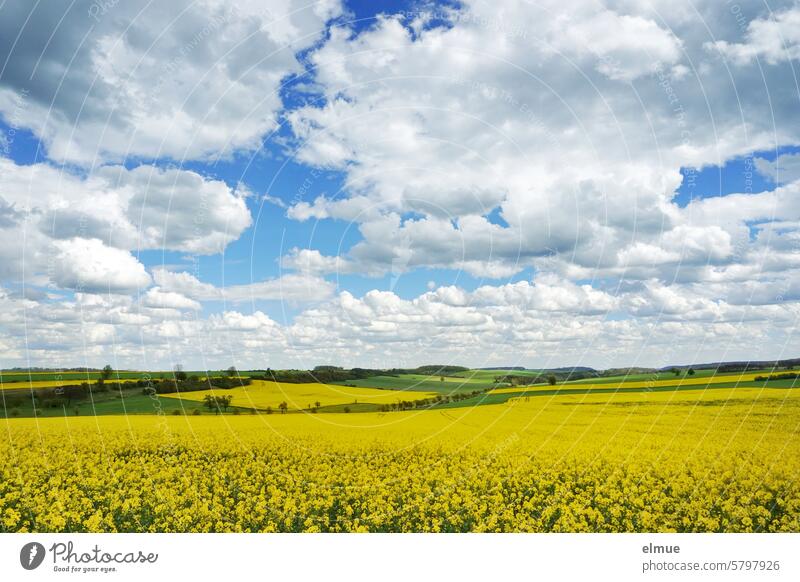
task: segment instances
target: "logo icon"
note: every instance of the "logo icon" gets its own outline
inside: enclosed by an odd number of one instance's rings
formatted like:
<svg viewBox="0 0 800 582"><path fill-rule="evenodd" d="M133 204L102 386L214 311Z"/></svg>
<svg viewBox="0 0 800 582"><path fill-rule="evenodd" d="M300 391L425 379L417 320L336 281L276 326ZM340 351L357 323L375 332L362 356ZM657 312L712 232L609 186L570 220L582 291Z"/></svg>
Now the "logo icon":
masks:
<svg viewBox="0 0 800 582"><path fill-rule="evenodd" d="M40 566L45 557L45 549L43 545L37 542L29 542L23 546L20 552L20 562L23 568L27 570L33 570Z"/></svg>

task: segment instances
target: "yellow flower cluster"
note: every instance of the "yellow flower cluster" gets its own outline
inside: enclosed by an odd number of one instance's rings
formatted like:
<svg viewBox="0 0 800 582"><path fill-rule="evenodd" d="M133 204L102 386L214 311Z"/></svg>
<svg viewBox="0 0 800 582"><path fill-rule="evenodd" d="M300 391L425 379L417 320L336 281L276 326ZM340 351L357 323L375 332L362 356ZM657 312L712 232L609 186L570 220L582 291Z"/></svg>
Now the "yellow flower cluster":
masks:
<svg viewBox="0 0 800 582"><path fill-rule="evenodd" d="M0 442L0 531L221 532L225 531L294 532L349 532L366 531L463 532L800 531L800 399L790 390L735 389L667 394L592 395L521 399L508 404L403 413L173 417L114 417L52 419L11 419L2 423Z"/></svg>

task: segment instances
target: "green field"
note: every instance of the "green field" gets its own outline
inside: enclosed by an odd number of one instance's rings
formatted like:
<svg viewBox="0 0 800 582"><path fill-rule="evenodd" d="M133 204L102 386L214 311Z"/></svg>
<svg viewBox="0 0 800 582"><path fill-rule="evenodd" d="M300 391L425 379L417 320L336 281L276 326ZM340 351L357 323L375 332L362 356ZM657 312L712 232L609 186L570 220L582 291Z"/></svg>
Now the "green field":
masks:
<svg viewBox="0 0 800 582"><path fill-rule="evenodd" d="M543 372L540 370L515 370L507 369L489 370L473 369L466 372L455 374L453 376L466 378L478 382L487 382L492 383L496 377L507 375L520 376L539 376Z"/></svg>
<svg viewBox="0 0 800 582"><path fill-rule="evenodd" d="M0 372L0 383L7 384L22 382L46 382L58 381L64 384L77 384L95 381L102 377L102 372L98 371L83 372L77 371L51 372L28 372L17 370L5 370ZM114 382L118 380L161 379L174 379L174 372L168 371L147 372L143 371L114 371L108 381ZM189 376L196 375L205 378L210 372L211 376L225 376L227 371L184 371ZM249 376L249 372L241 371L238 375Z"/></svg>
<svg viewBox="0 0 800 582"><path fill-rule="evenodd" d="M406 374L397 376L376 376L358 380L349 380L336 383L342 385L350 385L359 387L392 390L404 390L426 392L434 392L440 394L457 394L489 389L495 386L492 379L487 380L479 378L461 378L452 376L438 377L433 377L415 374Z"/></svg>
<svg viewBox="0 0 800 582"><path fill-rule="evenodd" d="M651 373L630 374L626 375L606 376L570 381L568 382L577 384L588 383L613 383L629 381L655 381L678 380L685 378L701 378L730 375L728 376L736 376L742 374L742 372L724 372L718 373L713 369L705 369L703 370L696 370L693 375L688 375L684 369L677 375L669 371L662 371ZM773 369L761 369L757 370L749 370L747 374L766 374L773 373ZM774 373L781 373L785 370L779 370Z"/></svg>
<svg viewBox="0 0 800 582"><path fill-rule="evenodd" d="M428 400L414 406L425 408L459 408L506 403L515 399L581 397L602 395L699 392L731 388L784 390L800 386L800 379L790 380L754 381L755 377L767 373L754 371L719 375L708 373L677 377L670 373L605 378L561 383L554 386L543 384L524 386L497 385L486 377L501 371L470 371L462 378L452 376L436 377L414 374L379 376L327 385L283 383L281 390L265 391L259 388L267 383L258 380L251 386L241 388L202 390L178 394L163 394L156 397L144 394L142 387L134 386L94 392L89 399L53 402L39 399L35 412L40 416L75 416L125 414L196 413L211 414L201 403L207 394L231 395L234 401L226 413L263 412L269 407L277 412L277 405L284 400L289 403L289 412L308 411L317 400L321 403L316 412L339 413L380 412L384 404L402 401ZM7 388L0 392L0 416L29 417L35 415L30 389L11 389ZM171 372L152 373L151 377L166 376ZM477 390L480 394L468 396Z"/></svg>
<svg viewBox="0 0 800 582"><path fill-rule="evenodd" d="M122 395L107 393L95 395L93 399L74 402L53 408L49 407L39 407L37 416L46 417L81 416L98 416L128 414L132 415L165 413L170 414L176 411L190 413L196 408L202 408L198 402L191 405L179 400L161 397L155 398L143 394L140 389L125 391ZM0 417L33 417L33 407L31 402L27 401L22 405L4 410L0 401Z"/></svg>
<svg viewBox="0 0 800 582"><path fill-rule="evenodd" d="M631 386L626 388L625 384L606 388L594 386L579 387L579 385L570 383L554 386L539 384L528 387L505 388L500 392L490 392L457 402L445 403L440 406L446 408L464 407L505 403L513 399L521 398L560 397L569 397L585 395L611 395L665 393L675 393L693 391L699 393L721 389L729 390L734 389L747 389L784 390L800 387L800 379L792 380L769 381L711 382L707 384L646 386Z"/></svg>

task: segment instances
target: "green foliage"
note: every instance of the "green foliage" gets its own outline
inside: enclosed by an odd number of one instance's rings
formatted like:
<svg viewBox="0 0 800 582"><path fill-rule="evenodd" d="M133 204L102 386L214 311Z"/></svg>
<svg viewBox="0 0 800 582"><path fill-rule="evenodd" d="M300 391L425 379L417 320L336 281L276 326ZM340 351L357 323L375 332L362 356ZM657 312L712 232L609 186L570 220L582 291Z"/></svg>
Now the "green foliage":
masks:
<svg viewBox="0 0 800 582"><path fill-rule="evenodd" d="M113 371L113 369L111 365L107 364L103 369L101 373L101 379L108 380L112 377Z"/></svg>
<svg viewBox="0 0 800 582"><path fill-rule="evenodd" d="M233 397L229 395L216 396L216 395L209 394L204 396L204 406L217 414L223 411L227 411Z"/></svg>

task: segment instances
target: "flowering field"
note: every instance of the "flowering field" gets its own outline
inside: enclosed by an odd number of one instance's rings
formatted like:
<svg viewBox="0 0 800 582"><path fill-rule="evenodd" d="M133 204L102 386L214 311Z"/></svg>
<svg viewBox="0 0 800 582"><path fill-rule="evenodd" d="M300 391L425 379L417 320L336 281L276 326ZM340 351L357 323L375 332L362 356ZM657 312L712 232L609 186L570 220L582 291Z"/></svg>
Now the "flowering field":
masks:
<svg viewBox="0 0 800 582"><path fill-rule="evenodd" d="M19 379L9 382L7 377L5 382L0 381L0 390L26 390L44 388L52 388L71 385L78 385L87 381L85 377L74 376L59 380L37 380L31 381ZM121 383L133 382L133 380L128 380L122 379Z"/></svg>
<svg viewBox="0 0 800 582"><path fill-rule="evenodd" d="M686 377L651 380L633 380L601 381L581 380L558 385L562 389L586 389L599 388L603 389L624 388L646 388L695 386L699 388L716 384L733 384L753 382L757 377L763 377L769 374L764 372L754 373L718 374L713 376L699 377ZM490 394L504 394L523 391L524 387L514 386L491 389Z"/></svg>
<svg viewBox="0 0 800 582"><path fill-rule="evenodd" d="M360 403L379 404L389 404L404 400L410 401L428 398L437 395L429 392L388 390L316 383L283 383L259 380L253 380L251 385L229 389L210 390L164 395L166 397L177 398L194 402L202 402L207 395L228 395L232 397L231 405L246 408L254 408L264 410L269 408L276 410L282 402L286 402L289 410L307 409L317 406L325 407L333 405L343 405Z"/></svg>
<svg viewBox="0 0 800 582"><path fill-rule="evenodd" d="M665 393L591 394L515 399L501 405L392 413L187 416L122 416L12 419L2 421L0 445L0 531L800 531L800 400L797 390L740 388Z"/></svg>

